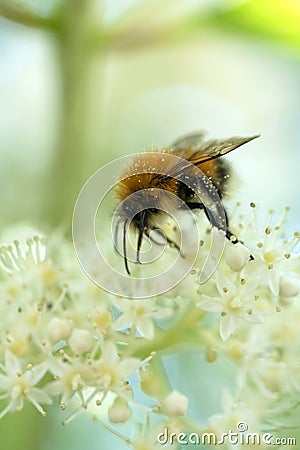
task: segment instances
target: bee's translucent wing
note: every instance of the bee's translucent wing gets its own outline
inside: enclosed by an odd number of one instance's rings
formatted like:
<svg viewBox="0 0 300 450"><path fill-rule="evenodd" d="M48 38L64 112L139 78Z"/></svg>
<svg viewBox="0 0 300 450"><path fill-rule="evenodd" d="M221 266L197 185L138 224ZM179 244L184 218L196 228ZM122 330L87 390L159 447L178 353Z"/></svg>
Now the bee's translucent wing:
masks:
<svg viewBox="0 0 300 450"><path fill-rule="evenodd" d="M203 143L203 141L206 135L207 135L207 131L203 130L199 130L199 131L192 132L184 135L175 140L170 146L171 149L175 152L185 150L190 148L194 148L195 150L200 149L200 147Z"/></svg>
<svg viewBox="0 0 300 450"><path fill-rule="evenodd" d="M255 135L248 137L233 137L226 139L216 139L207 141L202 143L201 147L197 152L197 149L189 159L194 165L197 165L222 156L247 143L259 137L261 135Z"/></svg>

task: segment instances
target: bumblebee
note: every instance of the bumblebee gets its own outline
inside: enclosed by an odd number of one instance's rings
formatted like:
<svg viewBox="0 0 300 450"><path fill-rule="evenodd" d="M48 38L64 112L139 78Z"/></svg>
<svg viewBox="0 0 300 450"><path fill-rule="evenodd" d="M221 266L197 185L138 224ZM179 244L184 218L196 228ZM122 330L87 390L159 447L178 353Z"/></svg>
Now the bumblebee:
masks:
<svg viewBox="0 0 300 450"><path fill-rule="evenodd" d="M150 233L154 230L159 231L164 234L158 225L158 217L162 211L167 211L170 206L170 193L180 198L189 209L194 211L203 210L212 226L224 231L227 238L234 242L238 242L237 238L229 231L226 211L222 207L223 217L220 209L219 202L227 191L231 170L230 166L223 156L260 136L256 135L248 137L233 137L225 139L219 139L205 140L206 132L193 132L179 138L169 146L158 150L138 154L133 158L132 162L123 169L120 175L120 180L116 187L116 197L118 201L127 205L120 209L119 223L123 221L123 253L126 272L130 274L127 257L126 246L126 231L129 225L137 231L137 250L136 262L140 264L140 252L144 235L151 239ZM179 246L166 235L166 242L180 251ZM134 210L139 210L136 214L132 216ZM167 157L169 154L178 158ZM187 178L193 182L186 183Z"/></svg>

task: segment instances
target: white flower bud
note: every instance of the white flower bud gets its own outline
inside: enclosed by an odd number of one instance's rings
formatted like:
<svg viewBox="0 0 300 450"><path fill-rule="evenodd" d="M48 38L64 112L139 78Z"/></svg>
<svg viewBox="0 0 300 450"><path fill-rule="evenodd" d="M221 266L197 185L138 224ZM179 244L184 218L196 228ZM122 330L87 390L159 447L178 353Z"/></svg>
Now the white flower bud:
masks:
<svg viewBox="0 0 300 450"><path fill-rule="evenodd" d="M92 348L93 344L93 339L91 335L87 330L81 329L74 329L68 341L69 344L73 352L80 354L88 351Z"/></svg>
<svg viewBox="0 0 300 450"><path fill-rule="evenodd" d="M250 255L249 251L245 246L238 242L239 243L233 244L228 244L226 247L226 262L227 264L232 270L237 272L241 270L246 264L249 259Z"/></svg>
<svg viewBox="0 0 300 450"><path fill-rule="evenodd" d="M168 395L162 403L163 412L170 416L181 416L185 414L187 410L188 406L188 398L182 394L177 391L173 391Z"/></svg>
<svg viewBox="0 0 300 450"><path fill-rule="evenodd" d="M57 342L62 339L66 339L69 336L71 329L69 322L66 319L52 318L49 322L47 326L47 333L50 338L53 342Z"/></svg>
<svg viewBox="0 0 300 450"><path fill-rule="evenodd" d="M120 397L117 397L112 404L108 410L108 416L111 422L116 423L124 423L128 421L131 417L132 413L128 405L127 401Z"/></svg>
<svg viewBox="0 0 300 450"><path fill-rule="evenodd" d="M286 297L284 298L296 296L299 292L299 283L296 279L289 276L283 276L280 281L280 285L279 292L281 297Z"/></svg>

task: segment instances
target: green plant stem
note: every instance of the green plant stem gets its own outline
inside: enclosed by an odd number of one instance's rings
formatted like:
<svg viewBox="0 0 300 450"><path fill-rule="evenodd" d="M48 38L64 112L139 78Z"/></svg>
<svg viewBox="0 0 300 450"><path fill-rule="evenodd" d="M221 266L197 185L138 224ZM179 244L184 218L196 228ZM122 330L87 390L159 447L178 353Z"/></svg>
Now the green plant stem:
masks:
<svg viewBox="0 0 300 450"><path fill-rule="evenodd" d="M59 66L61 70L62 107L60 129L60 140L54 160L49 196L52 200L52 206L49 210L47 219L54 224L66 220L70 230L72 212L78 194L87 176L85 159L89 138L89 122L91 117L92 103L92 92L90 79L93 56L89 43L89 36L94 18L94 0L64 0L61 14L61 22L59 38Z"/></svg>
<svg viewBox="0 0 300 450"><path fill-rule="evenodd" d="M0 425L1 448L7 450L40 450L41 446L41 442L43 438L39 432L42 428L46 419L39 414L31 405L26 405L24 409L20 414L18 413L9 414L2 419L1 418Z"/></svg>
<svg viewBox="0 0 300 450"><path fill-rule="evenodd" d="M0 0L0 16L1 16L9 20L26 26L46 29L53 30L57 30L57 21L55 17L43 17L33 13L33 12L28 10L23 4L16 4L12 1Z"/></svg>
<svg viewBox="0 0 300 450"><path fill-rule="evenodd" d="M150 341L142 339L138 343L135 337L134 340L130 336L127 341L128 345L128 351L131 355L142 359L147 357L153 351L166 354L171 352L179 346L183 346L187 344L202 345L207 347L218 348L220 345L220 341L210 333L201 328L201 324L199 322L204 313L199 309L191 305L178 323L170 329L166 330L156 329L155 338ZM122 339L125 343L126 338Z"/></svg>

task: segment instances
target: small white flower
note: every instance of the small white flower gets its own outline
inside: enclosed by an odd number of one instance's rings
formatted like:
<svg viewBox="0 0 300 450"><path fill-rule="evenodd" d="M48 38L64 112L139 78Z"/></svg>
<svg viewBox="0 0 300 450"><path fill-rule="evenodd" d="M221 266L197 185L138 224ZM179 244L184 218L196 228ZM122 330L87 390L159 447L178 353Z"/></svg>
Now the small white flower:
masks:
<svg viewBox="0 0 300 450"><path fill-rule="evenodd" d="M133 325L139 333L147 339L153 339L155 330L154 320L161 319L165 319L171 316L173 311L172 308L163 306L158 304L155 299L151 298L146 300L133 300L121 299L115 303L122 312L121 313L114 322L113 327L121 330L131 328Z"/></svg>
<svg viewBox="0 0 300 450"><path fill-rule="evenodd" d="M108 416L111 422L116 423L124 423L131 419L132 413L128 405L128 402L124 399L120 397L116 397L114 401L110 407L109 408L108 412Z"/></svg>
<svg viewBox="0 0 300 450"><path fill-rule="evenodd" d="M166 414L170 416L181 416L186 414L188 406L188 401L189 403L188 397L176 391L173 391L163 400L162 405L162 411Z"/></svg>
<svg viewBox="0 0 300 450"><path fill-rule="evenodd" d="M69 401L77 394L81 400L82 404L86 405L86 400L84 396L84 390L89 387L93 387L95 384L95 376L93 368L84 361L82 362L76 358L72 359L63 354L63 358L61 359L52 357L48 359L48 364L49 370L53 375L54 379L46 388L47 393L52 396L58 396L60 405L62 409L67 408Z"/></svg>
<svg viewBox="0 0 300 450"><path fill-rule="evenodd" d="M247 264L243 270L243 276L246 278L252 277L252 283L262 287L267 287L276 299L279 295L281 277L290 273L295 275L299 280L299 254L294 252L299 242L299 234L295 233L289 240L283 239L283 225L289 208L285 208L283 215L278 223L272 226L271 219L273 211L270 211L264 228L259 226L256 211L255 205L252 204L252 217L247 224L240 223L235 227L240 229L239 236L248 246L254 259Z"/></svg>
<svg viewBox="0 0 300 450"><path fill-rule="evenodd" d="M288 298L297 296L299 294L300 284L300 280L295 277L293 277L289 275L285 275L281 277L279 285L279 294L281 297Z"/></svg>
<svg viewBox="0 0 300 450"><path fill-rule="evenodd" d="M89 331L84 329L74 329L72 332L71 336L69 337L68 342L73 352L79 354L85 353L89 351L92 347L94 343L93 339Z"/></svg>
<svg viewBox="0 0 300 450"><path fill-rule="evenodd" d="M246 264L249 259L250 255L250 251L243 245L239 242L235 244L228 242L227 244L226 242L225 252L225 256L227 265L234 271L241 271L242 269Z"/></svg>
<svg viewBox="0 0 300 450"><path fill-rule="evenodd" d="M202 295L203 300L196 304L198 307L206 311L213 312L221 314L220 327L220 336L225 341L234 333L241 319L254 323L263 323L263 318L254 308L254 303L253 305L254 295L253 288L245 281L237 277L235 283L229 277L225 277L221 270L217 270L215 277L216 281L216 285L219 295L218 297L211 297L206 295Z"/></svg>
<svg viewBox="0 0 300 450"><path fill-rule="evenodd" d="M2 245L0 249L0 260L4 269L11 273L24 271L45 261L45 257L46 249L43 239L37 235L32 238L27 239L25 245L18 240L14 240L14 245Z"/></svg>
<svg viewBox="0 0 300 450"><path fill-rule="evenodd" d="M19 359L14 356L8 349L5 353L5 357L4 364L0 366L2 372L0 375L0 386L1 398L7 400L7 405L0 414L0 419L8 412L21 411L26 400L32 403L41 414L45 416L46 413L41 405L44 404L51 404L53 399L46 393L44 389L36 386L41 380L47 372L47 366L44 362L35 366L28 365L27 369L23 372Z"/></svg>
<svg viewBox="0 0 300 450"><path fill-rule="evenodd" d="M54 317L49 321L49 322L47 326L47 331L48 335L53 342L56 342L60 340L65 339L69 336L71 329L70 323L65 319Z"/></svg>
<svg viewBox="0 0 300 450"><path fill-rule="evenodd" d="M132 391L127 382L126 379L134 373L139 368L144 365L149 358L143 361L137 358L131 357L120 357L116 347L111 341L106 341L102 346L102 354L99 360L95 362L94 368L97 379L97 385L99 390L116 392L119 396L131 399L132 395Z"/></svg>

